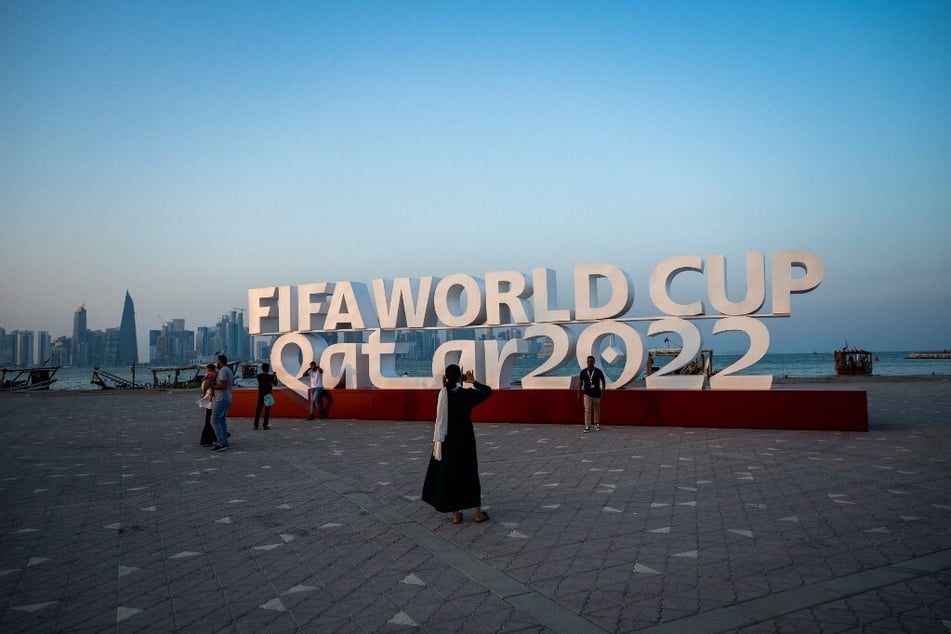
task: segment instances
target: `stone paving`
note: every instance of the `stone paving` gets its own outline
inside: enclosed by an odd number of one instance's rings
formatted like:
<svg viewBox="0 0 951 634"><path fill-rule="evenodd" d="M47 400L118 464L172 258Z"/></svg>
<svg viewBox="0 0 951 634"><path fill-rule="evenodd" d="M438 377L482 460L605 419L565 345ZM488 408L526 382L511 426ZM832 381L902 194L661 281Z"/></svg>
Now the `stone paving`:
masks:
<svg viewBox="0 0 951 634"><path fill-rule="evenodd" d="M619 427L582 435L580 425L480 424L477 429L487 523L454 525L418 499L432 441L430 424L412 422L272 420L271 431L252 431L250 419L231 419L232 449L218 454L197 446L203 417L192 393L55 393L0 396L0 632L16 632L849 632L949 632L951 624L951 379L849 383L869 392L870 432L858 433Z"/></svg>

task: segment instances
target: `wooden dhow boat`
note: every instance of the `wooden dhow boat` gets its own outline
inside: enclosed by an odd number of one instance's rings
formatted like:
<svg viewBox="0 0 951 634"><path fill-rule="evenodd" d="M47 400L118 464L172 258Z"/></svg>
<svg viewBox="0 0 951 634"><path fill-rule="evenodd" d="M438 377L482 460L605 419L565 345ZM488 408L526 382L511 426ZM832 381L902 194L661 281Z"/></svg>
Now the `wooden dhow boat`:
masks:
<svg viewBox="0 0 951 634"><path fill-rule="evenodd" d="M38 367L10 368L0 368L0 391L7 392L23 392L49 390L56 380L55 375L62 366L44 366Z"/></svg>

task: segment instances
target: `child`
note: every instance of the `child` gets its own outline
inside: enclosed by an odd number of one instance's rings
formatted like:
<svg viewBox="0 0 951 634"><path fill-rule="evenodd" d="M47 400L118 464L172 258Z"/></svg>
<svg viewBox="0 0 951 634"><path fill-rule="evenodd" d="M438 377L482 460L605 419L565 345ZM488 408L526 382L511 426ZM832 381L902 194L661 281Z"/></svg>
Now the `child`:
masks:
<svg viewBox="0 0 951 634"><path fill-rule="evenodd" d="M217 381L217 367L213 364L206 365L206 373L201 386L203 399L213 400L214 391L214 387ZM205 409L205 419L200 442L201 446L212 446L217 439L211 424L212 409L209 407Z"/></svg>

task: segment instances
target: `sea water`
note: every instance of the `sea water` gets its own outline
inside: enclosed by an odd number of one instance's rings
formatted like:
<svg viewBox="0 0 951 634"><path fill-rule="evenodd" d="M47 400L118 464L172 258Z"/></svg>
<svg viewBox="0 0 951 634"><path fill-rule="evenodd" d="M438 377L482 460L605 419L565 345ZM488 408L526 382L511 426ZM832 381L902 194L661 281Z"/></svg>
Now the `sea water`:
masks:
<svg viewBox="0 0 951 634"><path fill-rule="evenodd" d="M735 373L739 375L771 375L778 378L816 378L831 377L835 375L832 353L768 353L753 365ZM910 351L876 353L873 357L873 376L951 376L951 360L933 359L905 359ZM94 391L100 389L91 383L93 368L62 368L57 374L53 390ZM398 375L423 376L431 375L431 361L413 360L397 356L396 368ZM512 380L518 380L539 367L547 359L521 358L516 361L512 374ZM715 371L721 371L739 359L741 355L715 354L713 360ZM151 383L152 375L148 365L141 365L136 368L136 379L138 383ZM600 364L610 378L618 376L623 368L622 361L615 364ZM560 376L573 375L580 371L580 366L569 364L559 370L548 374ZM106 371L131 380L130 367L117 368L102 368ZM253 379L237 379L237 386L253 387L257 382ZM643 381L643 371L638 379Z"/></svg>

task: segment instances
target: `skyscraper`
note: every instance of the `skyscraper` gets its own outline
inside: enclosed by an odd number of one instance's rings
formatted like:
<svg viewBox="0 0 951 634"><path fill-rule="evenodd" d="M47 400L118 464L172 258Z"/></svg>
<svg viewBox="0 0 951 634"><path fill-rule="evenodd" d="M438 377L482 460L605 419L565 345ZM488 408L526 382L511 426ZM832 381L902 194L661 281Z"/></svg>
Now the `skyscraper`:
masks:
<svg viewBox="0 0 951 634"><path fill-rule="evenodd" d="M36 362L43 365L49 361L51 354L51 339L48 331L40 330L37 334L37 341L36 343L37 353Z"/></svg>
<svg viewBox="0 0 951 634"><path fill-rule="evenodd" d="M25 330L16 332L17 337L16 342L16 362L18 366L23 367L32 366L35 362L35 347L34 332L31 330Z"/></svg>
<svg viewBox="0 0 951 634"><path fill-rule="evenodd" d="M138 363L137 342L134 308L133 300L127 290L119 331L119 339L117 353L117 365L126 365Z"/></svg>
<svg viewBox="0 0 951 634"><path fill-rule="evenodd" d="M89 354L88 347L87 314L84 303L78 307L74 313L73 328L73 332L71 342L70 358L72 366L79 367L88 365Z"/></svg>

